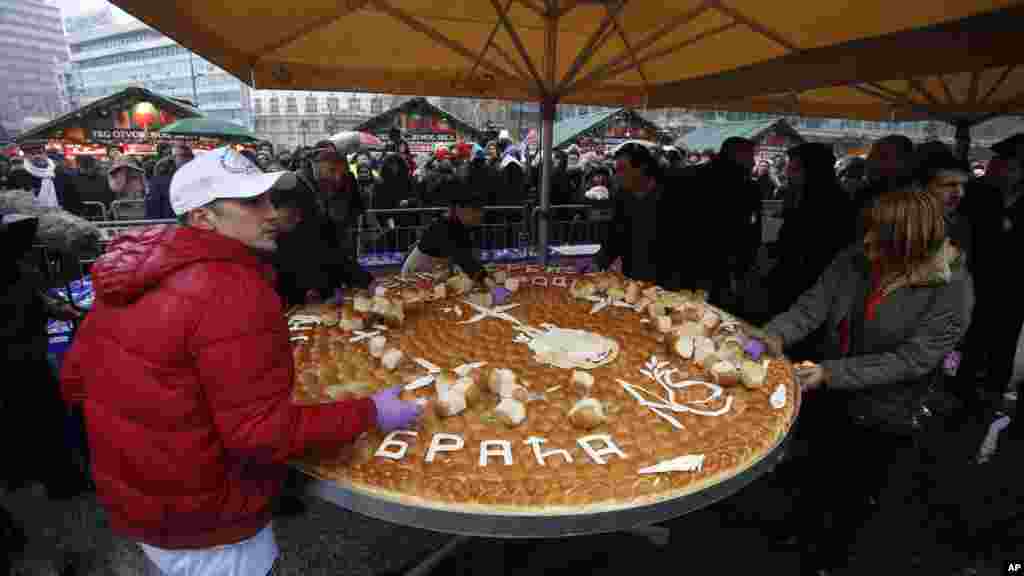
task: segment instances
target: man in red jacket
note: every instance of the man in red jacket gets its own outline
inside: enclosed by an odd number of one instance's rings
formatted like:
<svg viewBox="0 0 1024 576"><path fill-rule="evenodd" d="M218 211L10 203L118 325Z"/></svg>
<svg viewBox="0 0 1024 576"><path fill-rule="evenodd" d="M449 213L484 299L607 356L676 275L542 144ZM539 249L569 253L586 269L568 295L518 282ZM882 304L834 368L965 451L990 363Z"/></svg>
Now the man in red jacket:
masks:
<svg viewBox="0 0 1024 576"><path fill-rule="evenodd" d="M271 503L287 474L286 462L312 449L329 448L351 440L373 426L386 430L413 425L421 412L418 405L398 400L398 387L369 398L316 406L296 406L290 402L294 376L288 330L270 273L253 250L275 250L273 210L266 193L285 172L267 174L230 148L219 148L192 161L176 172L170 188L171 205L184 226L155 228L119 237L91 269L97 302L84 322L65 361L61 377L65 400L83 404L97 494L108 511L112 531L140 543L156 574L267 575L279 553L271 530Z"/></svg>

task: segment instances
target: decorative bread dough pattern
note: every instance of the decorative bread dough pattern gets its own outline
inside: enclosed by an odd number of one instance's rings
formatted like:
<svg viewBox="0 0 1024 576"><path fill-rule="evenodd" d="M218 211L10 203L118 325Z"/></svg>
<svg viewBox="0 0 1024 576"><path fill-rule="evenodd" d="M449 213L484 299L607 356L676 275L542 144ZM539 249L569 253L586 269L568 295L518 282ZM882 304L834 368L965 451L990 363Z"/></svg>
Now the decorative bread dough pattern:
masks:
<svg viewBox="0 0 1024 576"><path fill-rule="evenodd" d="M789 362L779 358L769 363L764 385L754 389L739 385L712 399L707 385L674 388L672 402L701 410L663 411L682 426L672 425L620 384L621 380L661 395L665 392L642 374L653 356L669 362L672 383L690 380L713 382L711 372L673 352L670 335L661 334L651 322L641 322L648 315L632 307L609 306L599 314L589 314L594 302L577 299L551 281L540 287L531 280L540 275L574 278L569 274L511 268L508 276L529 278L509 300L519 306L503 311L529 327L552 326L589 332L615 341L618 351L610 362L587 371L595 380L587 395L602 403L606 421L590 431L574 428L567 414L584 396L571 382L572 370L537 362L531 348L514 339L521 334L511 322L489 319L465 325L449 311L457 304L476 314L459 296L428 302L406 312L404 325L386 332L388 347L403 351L404 360L392 372L370 355L367 338L356 340L339 326L302 324L304 340L292 342L297 382L293 398L299 405L332 402L433 376L431 367L449 371L466 364L484 362L488 368L510 368L530 394L525 422L512 428L500 422L493 412L500 399L483 386L482 400L451 418L426 418L415 434L394 435L378 457L385 435L371 430L349 445L309 455L298 464L315 476L385 499L440 509L538 515L612 510L673 498L709 487L750 467L778 443L791 426L800 402ZM610 452L599 466L577 440L606 434L625 457ZM701 455L700 463L673 472L639 473L682 455ZM435 387L425 385L402 394L408 398L435 399ZM768 398L781 386L788 401L780 408ZM656 298L673 306L686 299L663 291ZM442 441L427 460L428 451L439 433ZM487 466L481 466L481 445L489 453ZM511 463L506 464L504 442L511 448ZM731 402L720 417L697 413L722 411ZM363 387L340 387L347 382L363 383ZM655 295L645 285L645 297Z"/></svg>

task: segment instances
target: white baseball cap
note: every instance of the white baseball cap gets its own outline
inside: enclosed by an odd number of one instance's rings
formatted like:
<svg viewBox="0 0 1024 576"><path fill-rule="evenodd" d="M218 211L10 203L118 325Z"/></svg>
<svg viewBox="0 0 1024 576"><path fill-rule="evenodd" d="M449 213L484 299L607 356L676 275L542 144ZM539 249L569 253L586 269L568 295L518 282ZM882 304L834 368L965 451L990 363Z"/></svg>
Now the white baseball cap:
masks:
<svg viewBox="0 0 1024 576"><path fill-rule="evenodd" d="M170 184L170 200L173 211L178 215L182 215L194 209L202 207L217 199L243 199L257 197L271 189L288 171L266 173L244 156L229 147L221 147L199 156L183 165L175 173Z"/></svg>

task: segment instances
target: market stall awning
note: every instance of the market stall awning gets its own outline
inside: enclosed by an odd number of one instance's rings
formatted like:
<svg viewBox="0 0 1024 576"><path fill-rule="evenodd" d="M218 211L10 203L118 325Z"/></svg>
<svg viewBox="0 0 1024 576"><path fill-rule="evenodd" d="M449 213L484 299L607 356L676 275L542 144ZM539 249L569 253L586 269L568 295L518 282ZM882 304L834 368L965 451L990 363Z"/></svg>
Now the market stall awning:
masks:
<svg viewBox="0 0 1024 576"><path fill-rule="evenodd" d="M621 108L563 119L553 125L553 148L562 148L581 138L588 137L602 141L608 149L633 138L656 140L660 130L658 126L631 109Z"/></svg>
<svg viewBox="0 0 1024 576"><path fill-rule="evenodd" d="M243 126L229 122L203 117L201 118L191 118L180 120L161 129L160 133L164 135L197 137L237 142L252 142L258 140L257 135Z"/></svg>
<svg viewBox="0 0 1024 576"><path fill-rule="evenodd" d="M161 127L171 124L182 118L200 117L201 113L188 102L166 96L138 87L131 87L117 93L98 100L19 135L15 141L21 143L60 140L70 143L115 145L150 141Z"/></svg>
<svg viewBox="0 0 1024 576"><path fill-rule="evenodd" d="M719 151L724 141L729 138L739 137L751 140L757 140L766 133L770 132L788 137L792 140L803 142L803 138L790 124L783 119L741 122L732 122L706 125L692 131L677 140L676 145L684 148L689 151L701 152L708 150Z"/></svg>
<svg viewBox="0 0 1024 576"><path fill-rule="evenodd" d="M460 138L464 141L478 141L482 134L480 130L461 118L429 102L426 98L418 97L407 100L401 104L371 118L356 126L354 130L374 134L387 142L391 129L396 128L400 129L413 154L430 154L438 144L448 146L457 142Z"/></svg>
<svg viewBox="0 0 1024 576"><path fill-rule="evenodd" d="M465 120L431 103L424 97L409 98L400 104L369 119L356 126L353 130L377 134L387 132L394 127L398 127L404 131L457 130L476 137L481 131ZM422 118L425 122L421 124L410 120L410 116ZM447 126L438 126L440 120L446 122Z"/></svg>
<svg viewBox="0 0 1024 576"><path fill-rule="evenodd" d="M968 72L1023 62L1018 33L1024 26L1024 11L1019 0L949 0L941 2L843 1L683 0L667 3L644 0L508 0L437 2L425 0L316 0L231 2L115 0L116 4L245 81L267 89L345 89L378 92L617 105L679 106L705 103L930 74Z"/></svg>

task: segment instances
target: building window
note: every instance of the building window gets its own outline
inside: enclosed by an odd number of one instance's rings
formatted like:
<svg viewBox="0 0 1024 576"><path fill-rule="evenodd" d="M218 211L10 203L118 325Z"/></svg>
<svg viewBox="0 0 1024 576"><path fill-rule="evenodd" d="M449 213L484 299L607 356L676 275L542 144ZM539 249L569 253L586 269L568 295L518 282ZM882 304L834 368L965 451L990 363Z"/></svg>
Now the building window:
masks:
<svg viewBox="0 0 1024 576"><path fill-rule="evenodd" d="M270 123L270 127L274 130L280 130L282 126L282 120L280 119L273 119Z"/></svg>
<svg viewBox="0 0 1024 576"><path fill-rule="evenodd" d="M371 104L371 113L376 115L383 112L383 98L378 96L372 99Z"/></svg>
<svg viewBox="0 0 1024 576"><path fill-rule="evenodd" d="M348 106L349 110L357 112L361 110L361 101L357 96L353 96L348 99Z"/></svg>
<svg viewBox="0 0 1024 576"><path fill-rule="evenodd" d="M272 96L270 99L270 114L281 114L281 107L277 100L277 96Z"/></svg>
<svg viewBox="0 0 1024 576"><path fill-rule="evenodd" d="M320 130L320 121L315 119L306 121L306 127L308 131L313 132Z"/></svg>
<svg viewBox="0 0 1024 576"><path fill-rule="evenodd" d="M297 98L293 97L287 97L286 102L286 114L298 114Z"/></svg>
<svg viewBox="0 0 1024 576"><path fill-rule="evenodd" d="M307 96L305 103L305 109L307 114L318 114L318 103L316 98L312 96Z"/></svg>
<svg viewBox="0 0 1024 576"><path fill-rule="evenodd" d="M288 130L291 131L296 131L298 128L298 121L296 120L289 120L288 123Z"/></svg>
<svg viewBox="0 0 1024 576"><path fill-rule="evenodd" d="M256 99L254 102L254 109L257 114L262 114L263 112L263 104L262 99Z"/></svg>
<svg viewBox="0 0 1024 576"><path fill-rule="evenodd" d="M332 114L337 113L340 108L340 102L339 98L335 96L331 96L326 99L326 103L328 112Z"/></svg>

